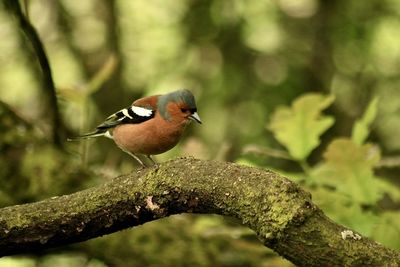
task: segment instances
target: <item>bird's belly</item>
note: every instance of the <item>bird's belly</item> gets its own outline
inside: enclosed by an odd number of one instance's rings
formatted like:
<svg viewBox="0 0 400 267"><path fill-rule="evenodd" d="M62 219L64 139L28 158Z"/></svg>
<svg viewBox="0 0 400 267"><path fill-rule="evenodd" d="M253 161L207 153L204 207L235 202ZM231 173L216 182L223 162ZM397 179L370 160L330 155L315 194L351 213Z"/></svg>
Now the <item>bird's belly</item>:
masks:
<svg viewBox="0 0 400 267"><path fill-rule="evenodd" d="M150 155L159 154L167 151L174 147L178 142L183 132L183 129L177 129L163 128L163 131L157 131L153 128L146 128L138 127L141 125L130 124L127 124L116 127L114 130L113 133L114 140L119 147L124 150L136 154L141 154Z"/></svg>

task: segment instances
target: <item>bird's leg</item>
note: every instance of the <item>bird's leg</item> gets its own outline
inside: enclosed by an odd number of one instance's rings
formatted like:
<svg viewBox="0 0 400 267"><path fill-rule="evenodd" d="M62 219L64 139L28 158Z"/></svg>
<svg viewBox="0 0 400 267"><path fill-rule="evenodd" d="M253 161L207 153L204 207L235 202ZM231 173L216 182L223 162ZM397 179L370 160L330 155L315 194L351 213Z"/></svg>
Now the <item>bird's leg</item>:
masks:
<svg viewBox="0 0 400 267"><path fill-rule="evenodd" d="M127 153L137 160L143 168L146 168L147 167L144 163L138 156L133 153L129 152L127 152Z"/></svg>
<svg viewBox="0 0 400 267"><path fill-rule="evenodd" d="M154 164L152 165L157 165L157 163L150 155L146 155L146 157Z"/></svg>

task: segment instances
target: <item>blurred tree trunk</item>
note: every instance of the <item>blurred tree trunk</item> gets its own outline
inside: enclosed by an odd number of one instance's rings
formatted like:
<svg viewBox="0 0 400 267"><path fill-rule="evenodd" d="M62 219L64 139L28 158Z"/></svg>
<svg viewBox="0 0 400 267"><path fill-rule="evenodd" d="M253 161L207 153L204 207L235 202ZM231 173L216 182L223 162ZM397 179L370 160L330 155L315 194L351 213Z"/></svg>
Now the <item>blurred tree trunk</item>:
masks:
<svg viewBox="0 0 400 267"><path fill-rule="evenodd" d="M212 213L235 217L254 230L265 245L299 266L397 266L400 262L400 254L333 222L324 215L322 211L311 202L311 196L294 183L272 172L230 163L189 159L178 159L151 168L143 169L129 175L117 177L104 185L61 197L56 197L39 202L0 209L0 255L8 255L44 249L82 241L178 213L186 212L199 213Z"/></svg>
<svg viewBox="0 0 400 267"><path fill-rule="evenodd" d="M31 46L34 51L41 70L41 86L44 94L47 100L46 103L46 116L43 115L48 121L51 126L51 138L55 146L61 149L63 146L63 141L66 135L66 129L60 113L57 100L55 84L52 76L52 72L48 58L43 44L36 30L30 22L25 16L22 11L19 1L7 0L5 2L5 6L10 13L14 16L26 38L30 42Z"/></svg>

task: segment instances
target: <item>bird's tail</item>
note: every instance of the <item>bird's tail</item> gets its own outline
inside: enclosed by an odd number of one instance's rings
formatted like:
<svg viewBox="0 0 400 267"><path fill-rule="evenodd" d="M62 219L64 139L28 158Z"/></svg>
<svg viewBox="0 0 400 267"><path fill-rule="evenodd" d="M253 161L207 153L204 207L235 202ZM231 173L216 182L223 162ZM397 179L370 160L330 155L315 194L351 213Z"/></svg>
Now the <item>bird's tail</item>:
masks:
<svg viewBox="0 0 400 267"><path fill-rule="evenodd" d="M108 137L109 134L108 131L104 131L103 129L97 129L97 130L86 134L74 137L68 138L67 141L78 141L84 139L88 139L97 137L101 136L105 136Z"/></svg>

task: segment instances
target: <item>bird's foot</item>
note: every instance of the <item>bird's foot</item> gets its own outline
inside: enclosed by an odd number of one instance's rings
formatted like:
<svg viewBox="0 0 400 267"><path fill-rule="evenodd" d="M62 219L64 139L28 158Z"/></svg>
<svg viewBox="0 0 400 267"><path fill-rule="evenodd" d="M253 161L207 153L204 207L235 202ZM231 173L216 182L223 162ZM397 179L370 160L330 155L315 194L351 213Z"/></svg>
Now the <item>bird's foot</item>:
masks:
<svg viewBox="0 0 400 267"><path fill-rule="evenodd" d="M159 168L157 167L159 167L157 162L149 155L146 155L147 158L151 161L153 165L151 165L157 169Z"/></svg>

